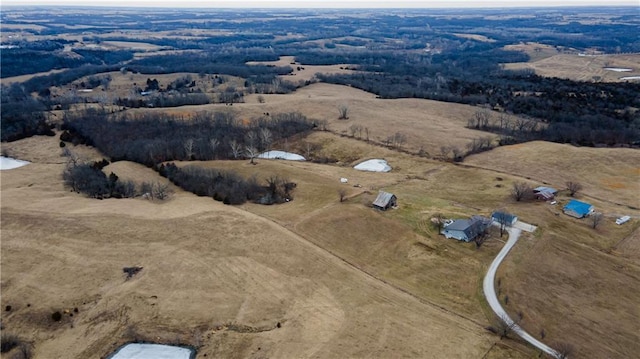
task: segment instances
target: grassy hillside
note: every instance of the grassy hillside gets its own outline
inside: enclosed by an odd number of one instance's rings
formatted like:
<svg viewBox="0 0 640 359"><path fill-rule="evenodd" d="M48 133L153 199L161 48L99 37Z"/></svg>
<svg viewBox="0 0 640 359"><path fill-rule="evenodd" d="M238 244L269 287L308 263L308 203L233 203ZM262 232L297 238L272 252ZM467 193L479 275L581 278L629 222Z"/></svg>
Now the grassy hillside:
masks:
<svg viewBox="0 0 640 359"><path fill-rule="evenodd" d="M508 311L524 314L523 326L536 335L545 329L545 343L568 342L578 348L576 357L625 357L639 349L634 341L638 271L637 244L638 210L633 209L637 192L638 158L633 150L582 148L540 142L504 147L472 157L462 165L436 161L340 135L342 121L331 119L328 130L273 145L304 154L307 142L315 144L314 151L337 162L330 164L259 159L256 166L243 161L178 162L231 170L260 179L276 174L297 183L291 203L269 206L250 204L232 207L173 188L175 192L167 202L138 199L94 200L66 190L60 175L66 163L56 138L39 136L2 145L6 153L34 163L2 173L2 305L13 307L1 315L4 329L33 343L36 357L101 357L125 341L138 339L196 345L201 356L280 357L367 357L520 358L538 355L518 340L501 340L484 329L494 321L480 291L484 272L504 242L495 232L481 248L440 237L429 220L438 212L450 218L462 218L503 208L540 227L537 233L525 236L500 271L501 299L509 295ZM464 113L474 108L454 106L452 118L436 115L448 105L418 100L393 100L389 106L407 107L415 116L424 110L433 121L385 120L392 112L369 118L381 130L411 133L421 140L407 145L448 143L445 133L464 133ZM585 187L578 198L587 199L607 216L595 231L588 220L576 220L561 214L559 207L542 202L515 202L509 194L513 182L527 180L532 186L546 183L559 188L567 180L579 179ZM232 107L243 116L273 106L323 113L339 103L329 90L341 89L357 115L380 100L346 87L315 85L293 94L268 96L266 104L248 103ZM150 169L130 162L115 162L103 170L134 181L165 181ZM380 188L398 195L399 208L378 213L369 206ZM385 158L394 170L388 173L357 172L351 166L370 158ZM95 149L82 146L69 147L86 161L102 158ZM127 281L121 268L136 265L144 269ZM615 215L630 214L634 219L622 227L614 224ZM52 322L51 313L62 311L62 321ZM338 191L345 189L347 200L340 203ZM558 201L565 202L570 198L562 191Z"/></svg>

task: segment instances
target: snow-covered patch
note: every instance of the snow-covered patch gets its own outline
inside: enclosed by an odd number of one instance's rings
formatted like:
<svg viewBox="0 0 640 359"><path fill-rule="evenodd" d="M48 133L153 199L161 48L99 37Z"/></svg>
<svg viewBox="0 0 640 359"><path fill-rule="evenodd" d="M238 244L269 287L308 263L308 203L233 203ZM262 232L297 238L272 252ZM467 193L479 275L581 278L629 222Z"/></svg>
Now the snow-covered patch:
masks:
<svg viewBox="0 0 640 359"><path fill-rule="evenodd" d="M630 68L623 68L609 67L605 67L604 70L612 71L617 72L630 72L633 70Z"/></svg>
<svg viewBox="0 0 640 359"><path fill-rule="evenodd" d="M0 157L0 170L5 170L12 169L24 166L30 163L31 162L19 160L7 157L1 156Z"/></svg>
<svg viewBox="0 0 640 359"><path fill-rule="evenodd" d="M267 159L280 159L298 161L305 161L305 158L303 156L293 153L283 151L273 150L272 151L268 151L263 153L258 156L258 158Z"/></svg>
<svg viewBox="0 0 640 359"><path fill-rule="evenodd" d="M190 359L194 350L182 347L158 344L149 344L131 343L123 346L112 355L107 358L112 359Z"/></svg>
<svg viewBox="0 0 640 359"><path fill-rule="evenodd" d="M380 172L387 172L391 171L391 168L385 160L381 159L372 159L363 162L355 166L354 165L354 169L363 171Z"/></svg>
<svg viewBox="0 0 640 359"><path fill-rule="evenodd" d="M628 76L626 77L621 77L620 80L640 80L640 76Z"/></svg>

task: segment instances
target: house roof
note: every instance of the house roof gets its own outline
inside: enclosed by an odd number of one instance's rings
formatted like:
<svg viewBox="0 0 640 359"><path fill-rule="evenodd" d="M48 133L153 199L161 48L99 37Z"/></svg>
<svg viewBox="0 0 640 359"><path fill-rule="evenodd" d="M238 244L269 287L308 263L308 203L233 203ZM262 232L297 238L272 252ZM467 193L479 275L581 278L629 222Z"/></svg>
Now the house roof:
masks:
<svg viewBox="0 0 640 359"><path fill-rule="evenodd" d="M394 195L390 193L382 191L380 191L377 197L373 203L374 206L381 207L386 207L392 199Z"/></svg>
<svg viewBox="0 0 640 359"><path fill-rule="evenodd" d="M539 191L541 192L537 192L536 195L537 197L542 199L549 200L554 198L554 194L552 192L544 191Z"/></svg>
<svg viewBox="0 0 640 359"><path fill-rule="evenodd" d="M470 239L474 238L489 226L491 221L488 219L481 216L472 216L471 219L460 219L456 220L445 228L448 230L455 230L464 232Z"/></svg>
<svg viewBox="0 0 640 359"><path fill-rule="evenodd" d="M507 223L512 223L516 218L517 220L517 216L514 215L509 213L496 211L492 213L491 218L499 222L499 220L504 220L506 224Z"/></svg>
<svg viewBox="0 0 640 359"><path fill-rule="evenodd" d="M456 230L465 231L471 225L470 220L464 219L457 219L447 226L445 227L449 230Z"/></svg>
<svg viewBox="0 0 640 359"><path fill-rule="evenodd" d="M558 192L555 188L543 186L540 186L533 189L533 192L537 193L541 192L545 192L549 193L554 194Z"/></svg>
<svg viewBox="0 0 640 359"><path fill-rule="evenodd" d="M579 201L572 199L565 205L564 210L567 211L571 211L584 215L588 214L592 209L593 207L591 204L584 202Z"/></svg>

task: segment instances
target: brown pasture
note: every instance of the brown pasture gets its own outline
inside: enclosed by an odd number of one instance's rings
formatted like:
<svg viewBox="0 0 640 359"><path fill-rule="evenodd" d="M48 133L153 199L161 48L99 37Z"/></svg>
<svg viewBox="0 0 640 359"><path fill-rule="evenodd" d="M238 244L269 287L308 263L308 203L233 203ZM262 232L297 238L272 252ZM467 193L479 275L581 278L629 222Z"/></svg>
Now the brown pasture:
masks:
<svg viewBox="0 0 640 359"><path fill-rule="evenodd" d="M608 204L614 214L625 214L629 207L640 208L640 156L636 149L620 148L582 148L569 145L536 141L510 146L498 147L492 151L470 156L465 160L465 164L517 175L530 179L542 185L547 184L561 190L566 188L566 181L576 181L581 183L584 188L578 196L584 196L588 200L598 200Z"/></svg>
<svg viewBox="0 0 640 359"><path fill-rule="evenodd" d="M275 174L297 183L292 202L271 206L252 204L229 206L173 188L174 194L165 202L136 199L89 199L64 189L60 175L66 163L56 137L35 137L2 145L4 152L33 164L1 173L1 303L14 309L1 312L4 330L19 334L35 344L36 357L101 357L128 340L186 343L198 346L201 357L376 357L515 358L536 357L536 351L516 340L501 340L484 329L494 320L482 297L481 284L485 270L504 242L495 232L482 247L444 239L429 222L437 212L456 219L503 208L540 227L537 233L524 236L499 272L501 296L509 295L508 311L524 314L523 326L536 336L544 328L548 344L566 340L578 348L576 357L626 357L640 350L633 338L638 329L636 321L639 271L637 253L639 159L634 149L583 148L540 142L502 147L468 158L458 166L379 146L387 134L404 133L409 137L403 148L415 153L422 145L431 158L445 145L463 146L473 138L488 134L463 127L478 108L416 99L382 100L371 94L345 86L315 84L286 95L264 95L264 104L251 94L243 104L190 106L173 109L130 109L131 113L166 111L186 115L205 110L233 111L244 120L270 113L299 111L312 118L328 120L330 131L314 131L308 136L274 144L274 148L305 154L307 143L315 144L313 156L338 160L333 164L258 159L256 166L245 160L177 163L226 169L262 179ZM592 202L606 217L595 231L588 220L577 220L560 213L561 205L569 199L563 190L556 207L544 202L516 202L508 195L514 181L562 188L566 180L579 180L584 186L578 197ZM130 162L116 162L104 169L132 181L167 181L148 168ZM399 208L377 213L369 206L380 188L398 195ZM394 169L388 173L357 172L351 166L370 158L385 158ZM143 84L149 76L113 73L113 91L123 91L134 81ZM68 146L85 161L103 157L94 148ZM349 127L355 123L370 129L370 140L349 137ZM126 281L121 268L134 265L145 267L136 277ZM338 120L337 105L349 105L349 120ZM70 309L61 322L50 321L52 311ZM625 213L634 217L627 225L616 226L614 219ZM164 85L184 73L166 77L154 76ZM347 201L339 202L338 190L347 190Z"/></svg>
<svg viewBox="0 0 640 359"><path fill-rule="evenodd" d="M13 309L2 313L3 328L33 343L36 357L100 358L126 341L137 340L184 343L199 346L199 355L244 357L261 354L276 357L431 357L454 358L481 357L487 353L500 357L502 352L521 358L526 357L517 342L503 347L494 345L497 339L484 331L481 315L472 320L388 283L291 229L242 208L228 206L178 190L169 201L163 203L137 199L90 200L64 189L60 177L64 164L56 150L56 138L34 138L5 145L7 151L34 162L24 167L2 172L2 282L2 306L11 305ZM117 162L107 169L128 178L155 180L157 175L140 166ZM350 216L362 212L370 221L380 216L357 204L350 213L348 204L340 209ZM122 267L140 265L144 270L130 280L125 279ZM55 310L64 313L61 322L53 322L50 318ZM385 219L392 228L404 228L390 219ZM404 229L403 233L412 238L411 231Z"/></svg>
<svg viewBox="0 0 640 359"><path fill-rule="evenodd" d="M565 78L579 81L612 82L622 82L621 77L634 76L640 76L640 54L600 55L557 54L531 62L505 64L505 69L532 69L539 75L547 77L554 77ZM614 68L628 68L632 70L628 72L618 72L604 69L609 67Z"/></svg>
<svg viewBox="0 0 640 359"><path fill-rule="evenodd" d="M294 56L281 56L279 60L268 62L248 62L249 65L259 65L290 66L293 70L292 74L279 76L280 78L291 82L308 81L313 79L317 73L330 74L350 74L355 72L344 68L350 66L346 64L326 65L302 65L298 62L296 62Z"/></svg>
<svg viewBox="0 0 640 359"><path fill-rule="evenodd" d="M302 88L292 93L283 95L275 94L260 95L264 98L264 103L260 103L255 95L245 96L245 103L237 103L230 107L223 104L213 104L201 106L184 106L172 109L153 109L152 111L182 114L195 113L201 111L234 111L240 119L248 119L260 117L267 113L271 114L289 112L299 112L312 119L328 121L330 131L349 136L349 128L354 125L363 127L361 140L366 140L364 128L369 129L369 141L380 144L398 132L404 134L408 140L401 149L417 153L422 147L426 155L437 157L442 146L456 146L463 150L468 143L477 137L493 136L489 133L465 128L468 119L479 109L473 106L447 103L421 99L379 99L373 94L347 86L317 83ZM348 120L338 120L339 114L338 108L341 104L349 107ZM139 109L130 111L134 113L148 110Z"/></svg>

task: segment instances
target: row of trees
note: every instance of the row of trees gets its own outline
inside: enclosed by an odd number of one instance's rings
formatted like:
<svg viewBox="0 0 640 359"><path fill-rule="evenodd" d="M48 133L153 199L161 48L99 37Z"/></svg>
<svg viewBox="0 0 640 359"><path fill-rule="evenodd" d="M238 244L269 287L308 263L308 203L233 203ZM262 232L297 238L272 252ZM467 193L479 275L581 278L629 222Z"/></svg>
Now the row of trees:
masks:
<svg viewBox="0 0 640 359"><path fill-rule="evenodd" d="M168 114L144 114L137 116L121 115L112 119L111 115L97 109L89 109L79 114L66 116L64 123L64 130L60 139L77 143L85 143L96 147L113 160L128 160L151 166L163 162L175 160L198 160L254 158L262 151L269 151L274 142L314 129L315 124L300 113L284 113L256 118L247 123L240 122L232 112L199 113L188 119Z"/></svg>
<svg viewBox="0 0 640 359"><path fill-rule="evenodd" d="M293 199L292 192L296 184L278 176L267 177L265 185L261 185L255 176L246 179L234 172L189 165L184 167L178 167L173 163L162 164L157 167L159 173L178 186L199 196L208 196L223 203L235 205L244 203L248 201L267 205L287 202Z"/></svg>

